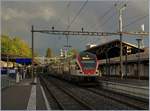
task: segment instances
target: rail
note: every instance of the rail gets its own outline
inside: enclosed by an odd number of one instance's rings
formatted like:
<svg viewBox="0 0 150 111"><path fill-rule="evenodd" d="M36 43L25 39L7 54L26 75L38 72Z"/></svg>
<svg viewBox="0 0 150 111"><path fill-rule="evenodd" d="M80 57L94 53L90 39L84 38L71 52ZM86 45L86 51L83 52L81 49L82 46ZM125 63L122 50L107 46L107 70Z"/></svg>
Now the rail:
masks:
<svg viewBox="0 0 150 111"><path fill-rule="evenodd" d="M58 107L62 110L64 110L65 109L62 104L58 101L56 96L52 93L51 89L48 87L47 83L44 79L44 78L40 76L40 80L42 81L43 85L51 96L52 96L56 103Z"/></svg>
<svg viewBox="0 0 150 111"><path fill-rule="evenodd" d="M55 83L54 84L54 80L53 82L51 81L45 82L47 81L42 77L41 77L45 83L45 87L46 85L48 90L50 90L50 87L49 89L47 84L49 83L47 82L49 82L55 86L60 90L71 97L72 98L77 102L81 104L82 106L83 104L83 107L87 108L85 109L93 110L94 108L89 105L88 102L84 101L77 96L73 93L68 90L64 89L66 88L61 87ZM61 109L65 110L66 109L64 105L63 107L63 104L62 104L58 101L56 96L54 94L53 95L51 91L49 92L52 94L56 101L60 108Z"/></svg>
<svg viewBox="0 0 150 111"><path fill-rule="evenodd" d="M107 98L109 98L116 101L121 103L124 104L125 104L134 108L142 110L147 110L149 105L148 102L149 101L144 101L143 99L143 101L133 97L125 95L120 93L116 93L112 91L108 90L99 89L93 88L87 88L86 90L90 91L99 95L103 96Z"/></svg>

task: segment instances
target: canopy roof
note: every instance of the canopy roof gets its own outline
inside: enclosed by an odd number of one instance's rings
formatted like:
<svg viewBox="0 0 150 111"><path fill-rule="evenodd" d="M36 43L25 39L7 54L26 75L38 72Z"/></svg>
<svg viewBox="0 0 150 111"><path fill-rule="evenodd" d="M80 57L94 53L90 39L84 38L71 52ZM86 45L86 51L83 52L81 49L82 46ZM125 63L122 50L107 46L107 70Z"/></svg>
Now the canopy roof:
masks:
<svg viewBox="0 0 150 111"><path fill-rule="evenodd" d="M94 54L96 54L97 57L100 61L100 59L104 59L116 57L120 56L120 40L116 39L116 40L111 41L107 43L101 44L97 46L90 48L84 51L89 52L90 52ZM130 54L134 54L138 53L138 47L134 45L123 41L122 44L123 51L122 52L123 55ZM140 49L139 48L140 52L144 52L144 49Z"/></svg>
<svg viewBox="0 0 150 111"><path fill-rule="evenodd" d="M1 60L6 61L7 61L7 57L8 59L8 61L11 62L16 62L16 59L23 58L30 59L32 58L21 56L20 56L12 54L5 53L1 53ZM32 59L30 62L26 63L19 63L22 64L28 65L32 64ZM35 64L39 64L37 60L34 60L34 64L37 65Z"/></svg>

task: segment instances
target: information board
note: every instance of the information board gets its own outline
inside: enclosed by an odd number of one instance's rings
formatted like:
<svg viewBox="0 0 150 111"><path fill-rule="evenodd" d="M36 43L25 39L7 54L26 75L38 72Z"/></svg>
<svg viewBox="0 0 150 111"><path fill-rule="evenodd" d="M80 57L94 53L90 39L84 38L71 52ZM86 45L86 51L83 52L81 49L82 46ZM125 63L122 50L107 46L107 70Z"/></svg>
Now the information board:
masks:
<svg viewBox="0 0 150 111"><path fill-rule="evenodd" d="M31 59L27 58L17 58L16 61L16 63L31 63L33 61Z"/></svg>

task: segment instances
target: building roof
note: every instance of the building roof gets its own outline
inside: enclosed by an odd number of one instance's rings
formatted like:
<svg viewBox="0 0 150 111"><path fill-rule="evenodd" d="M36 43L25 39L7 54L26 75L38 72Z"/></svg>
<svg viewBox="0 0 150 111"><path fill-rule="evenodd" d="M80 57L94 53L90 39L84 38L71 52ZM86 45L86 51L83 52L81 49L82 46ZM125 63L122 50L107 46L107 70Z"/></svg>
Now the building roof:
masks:
<svg viewBox="0 0 150 111"><path fill-rule="evenodd" d="M109 42L102 44L99 45L88 49L86 50L84 50L95 54L96 54L96 55L99 60L101 59L112 58L120 56L120 40L118 39L114 40L113 40ZM130 43L124 42L123 40L122 45L123 50L122 54L125 55L127 54L125 53L132 54L136 54L138 51L143 52L145 51L143 49L139 49L139 51L137 46Z"/></svg>
<svg viewBox="0 0 150 111"><path fill-rule="evenodd" d="M127 55L127 62L129 63L138 62L139 57L138 59L138 52L137 54L133 54ZM140 53L140 59L141 63L143 61L149 61L149 52L145 51L147 52L144 52ZM110 65L111 64L119 64L120 62L120 57L116 57L112 58L108 61ZM106 59L102 59L104 60L99 60L99 64L101 65L106 64ZM126 56L123 56L122 59L125 64L126 61Z"/></svg>

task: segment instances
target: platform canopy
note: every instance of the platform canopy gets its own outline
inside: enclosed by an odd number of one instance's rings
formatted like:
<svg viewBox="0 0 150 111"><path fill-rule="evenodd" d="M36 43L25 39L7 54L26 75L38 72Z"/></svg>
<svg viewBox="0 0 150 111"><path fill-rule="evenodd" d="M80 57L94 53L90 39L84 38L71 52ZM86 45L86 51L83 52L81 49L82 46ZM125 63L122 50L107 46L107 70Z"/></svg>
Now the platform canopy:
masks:
<svg viewBox="0 0 150 111"><path fill-rule="evenodd" d="M3 61L7 61L7 58L9 62L14 62L24 65L22 64L27 65L31 65L32 63L32 62L31 58L22 56L20 56L12 54L5 53L1 53L1 60ZM35 65L39 64L39 62L35 60L34 59L34 63Z"/></svg>
<svg viewBox="0 0 150 111"><path fill-rule="evenodd" d="M116 40L111 41L107 43L101 44L94 47L90 48L84 51L89 52L90 52L94 54L96 54L96 55L98 59L98 60L103 59L112 58L120 56L120 40L116 39ZM135 54L138 53L138 47L134 45L123 41L122 44L123 50L122 54L124 55L129 54L127 55L131 54ZM140 49L139 48L140 52L144 52L144 49Z"/></svg>

